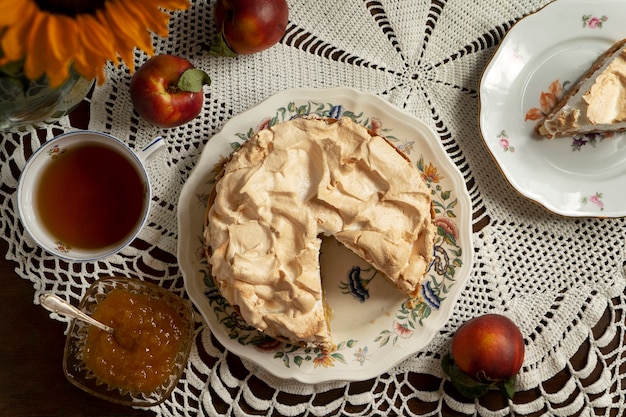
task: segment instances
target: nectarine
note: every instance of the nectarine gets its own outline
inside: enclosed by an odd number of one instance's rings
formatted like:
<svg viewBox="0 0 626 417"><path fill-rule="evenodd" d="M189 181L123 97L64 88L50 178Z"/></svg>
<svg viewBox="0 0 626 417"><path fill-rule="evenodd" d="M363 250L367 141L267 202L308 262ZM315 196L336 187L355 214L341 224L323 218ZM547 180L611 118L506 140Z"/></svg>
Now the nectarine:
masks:
<svg viewBox="0 0 626 417"><path fill-rule="evenodd" d="M215 7L215 20L220 33L213 42L211 46L211 53L215 55L234 56L238 54L250 54L262 51L276 44L284 35L288 21L288 6L286 0L218 0Z"/></svg>
<svg viewBox="0 0 626 417"><path fill-rule="evenodd" d="M466 374L479 382L490 383L507 380L515 376L523 364L525 350L523 337L519 329L513 321L503 315L495 314L488 314L471 319L463 324L456 332L452 340L451 355L455 365Z"/></svg>

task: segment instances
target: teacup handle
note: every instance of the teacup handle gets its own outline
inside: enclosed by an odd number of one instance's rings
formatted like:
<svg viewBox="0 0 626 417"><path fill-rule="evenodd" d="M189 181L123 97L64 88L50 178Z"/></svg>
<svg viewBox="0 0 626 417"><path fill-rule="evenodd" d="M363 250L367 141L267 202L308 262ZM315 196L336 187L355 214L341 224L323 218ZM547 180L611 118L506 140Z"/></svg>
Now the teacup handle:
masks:
<svg viewBox="0 0 626 417"><path fill-rule="evenodd" d="M151 142L147 145L138 153L138 157L140 158L143 163L146 163L153 159L158 153L165 145L164 137L157 137Z"/></svg>

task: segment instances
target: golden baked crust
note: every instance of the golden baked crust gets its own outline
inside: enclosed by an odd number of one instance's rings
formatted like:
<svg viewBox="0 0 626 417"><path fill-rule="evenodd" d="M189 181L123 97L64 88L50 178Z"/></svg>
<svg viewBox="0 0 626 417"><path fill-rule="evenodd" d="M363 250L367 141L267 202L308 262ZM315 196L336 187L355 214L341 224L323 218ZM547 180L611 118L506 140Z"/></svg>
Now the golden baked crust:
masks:
<svg viewBox="0 0 626 417"><path fill-rule="evenodd" d="M228 161L214 188L207 211L204 233L208 258L217 287L228 302L236 308L247 323L277 339L332 350L333 346L323 295L319 268L320 234L332 236L376 268L406 294L416 297L432 257L435 232L430 191L409 159L390 143L347 118L337 120L305 117L278 124L262 131L246 142Z"/></svg>

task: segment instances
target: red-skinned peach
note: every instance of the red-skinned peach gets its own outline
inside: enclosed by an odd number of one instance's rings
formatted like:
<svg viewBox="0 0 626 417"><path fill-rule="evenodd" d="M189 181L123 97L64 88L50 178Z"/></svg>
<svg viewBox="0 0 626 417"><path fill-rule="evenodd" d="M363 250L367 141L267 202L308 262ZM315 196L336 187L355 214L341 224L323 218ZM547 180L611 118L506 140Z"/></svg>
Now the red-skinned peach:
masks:
<svg viewBox="0 0 626 417"><path fill-rule="evenodd" d="M202 109L204 100L203 85L211 83L207 74L203 71L196 69L191 62L184 58L165 54L152 57L137 70L130 81L130 93L133 106L142 119L157 126L167 128L178 126L187 123L196 117Z"/></svg>
<svg viewBox="0 0 626 417"><path fill-rule="evenodd" d="M284 35L288 21L288 6L286 0L218 0L215 9L215 20L220 33L214 41L211 47L211 51L214 55L235 56L239 54L251 54L265 50L276 44Z"/></svg>
<svg viewBox="0 0 626 417"><path fill-rule="evenodd" d="M455 365L463 372L475 380L485 383L493 383L507 380L515 376L523 364L524 356L524 342L521 332L514 322L505 316L497 314L487 314L472 319L463 324L456 332L452 340L451 355Z"/></svg>

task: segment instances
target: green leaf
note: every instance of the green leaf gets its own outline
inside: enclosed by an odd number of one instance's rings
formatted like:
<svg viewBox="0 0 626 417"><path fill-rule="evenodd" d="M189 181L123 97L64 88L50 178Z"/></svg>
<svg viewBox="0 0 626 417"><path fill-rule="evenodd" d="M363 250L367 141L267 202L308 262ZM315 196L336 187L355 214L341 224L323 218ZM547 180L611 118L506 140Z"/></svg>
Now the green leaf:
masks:
<svg viewBox="0 0 626 417"><path fill-rule="evenodd" d="M196 68L192 68L185 71L181 76L178 81L177 86L181 91L192 92L196 93L201 91L204 85L211 85L211 80L208 74L204 71L200 69Z"/></svg>
<svg viewBox="0 0 626 417"><path fill-rule="evenodd" d="M219 33L214 39L211 45L209 53L216 56L233 57L237 57L238 55L227 43L222 33Z"/></svg>
<svg viewBox="0 0 626 417"><path fill-rule="evenodd" d="M347 363L343 354L338 353L334 353L330 355L332 357L339 362L345 364Z"/></svg>
<svg viewBox="0 0 626 417"><path fill-rule="evenodd" d="M469 399L475 399L487 393L493 386L492 384L487 384L479 382L468 376L455 365L453 360L448 353L442 360L441 364L445 374L448 376L455 387L463 396Z"/></svg>
<svg viewBox="0 0 626 417"><path fill-rule="evenodd" d="M424 160L423 156L420 156L420 158L417 163L416 165L419 171L422 172L424 171Z"/></svg>
<svg viewBox="0 0 626 417"><path fill-rule="evenodd" d="M447 376L449 377L450 375L450 370L449 372L451 361L451 356L449 353L443 356L441 363L442 369L446 375Z"/></svg>
<svg viewBox="0 0 626 417"><path fill-rule="evenodd" d="M375 342L380 342L380 347L384 347L385 346L389 343L390 339L390 336L388 335L384 337L382 336L380 336L375 339Z"/></svg>
<svg viewBox="0 0 626 417"><path fill-rule="evenodd" d="M294 362L299 368L302 365L303 361L303 360L302 356L298 355L294 357Z"/></svg>
<svg viewBox="0 0 626 417"><path fill-rule="evenodd" d="M513 399L515 392L516 376L513 376L513 377L507 380L500 384L499 383L499 387L502 393L510 399Z"/></svg>
<svg viewBox="0 0 626 417"><path fill-rule="evenodd" d="M13 77L19 77L24 76L23 68L24 60L18 60L16 61L12 61L0 66L0 73Z"/></svg>
<svg viewBox="0 0 626 417"><path fill-rule="evenodd" d="M486 384L466 385L459 383L453 379L452 381L453 384L460 393L465 397L469 399L474 399L482 396L486 394L491 388L490 386Z"/></svg>

